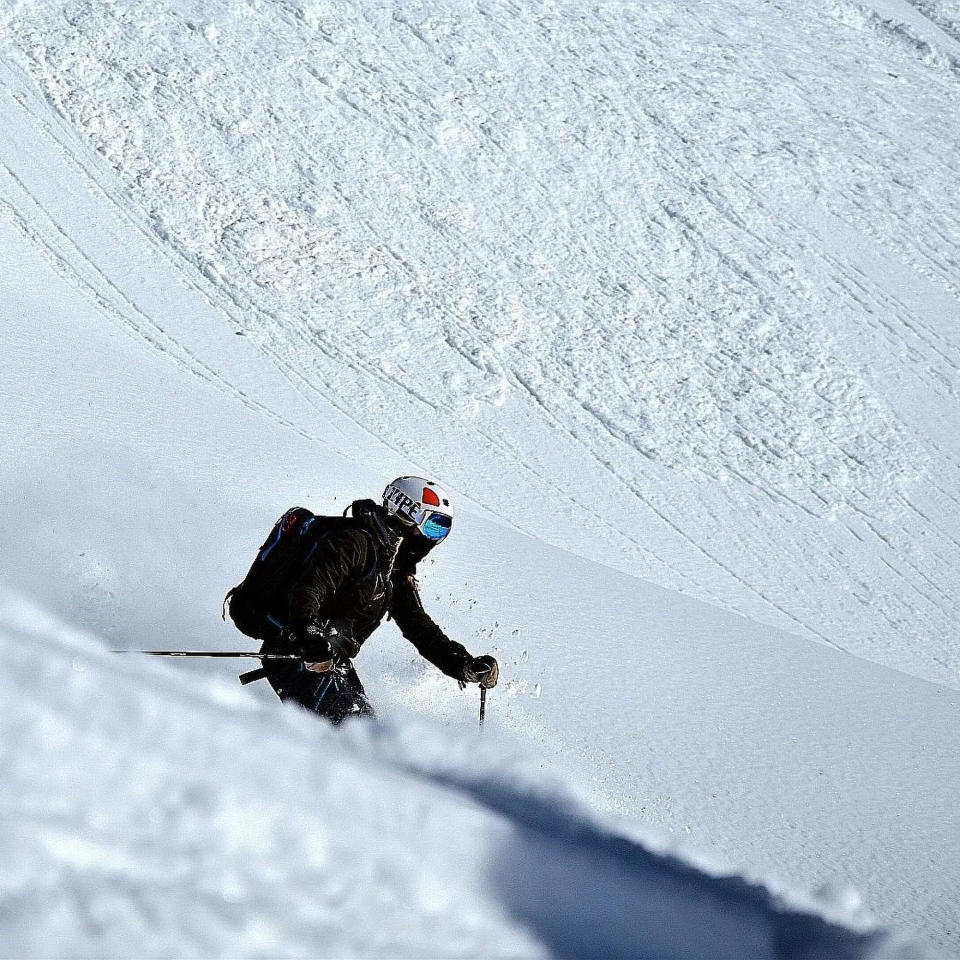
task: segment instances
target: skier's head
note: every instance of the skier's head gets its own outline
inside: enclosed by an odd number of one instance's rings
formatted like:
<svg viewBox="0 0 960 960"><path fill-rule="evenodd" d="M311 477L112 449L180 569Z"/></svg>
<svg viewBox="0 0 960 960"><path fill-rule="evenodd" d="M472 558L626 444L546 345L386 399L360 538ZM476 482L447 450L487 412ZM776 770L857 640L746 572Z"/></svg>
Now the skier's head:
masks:
<svg viewBox="0 0 960 960"><path fill-rule="evenodd" d="M397 520L405 530L417 533L433 543L438 543L446 537L452 527L453 511L449 495L434 482L421 477L407 476L395 479L385 488L383 496L383 509Z"/></svg>

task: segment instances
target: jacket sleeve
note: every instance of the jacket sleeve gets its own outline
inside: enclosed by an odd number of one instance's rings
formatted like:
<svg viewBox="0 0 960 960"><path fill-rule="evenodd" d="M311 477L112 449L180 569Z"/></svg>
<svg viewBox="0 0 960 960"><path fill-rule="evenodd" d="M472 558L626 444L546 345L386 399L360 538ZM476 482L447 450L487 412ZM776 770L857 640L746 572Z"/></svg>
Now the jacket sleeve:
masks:
<svg viewBox="0 0 960 960"><path fill-rule="evenodd" d="M390 613L406 639L414 645L420 654L446 674L456 679L461 678L463 668L473 659L466 649L459 643L450 639L430 617L424 609L420 598L416 580L411 573L402 577L395 586Z"/></svg>
<svg viewBox="0 0 960 960"><path fill-rule="evenodd" d="M288 593L289 625L295 630L301 630L318 617L321 609L345 583L365 569L367 561L368 540L365 535L353 529L331 535L320 542L315 556Z"/></svg>

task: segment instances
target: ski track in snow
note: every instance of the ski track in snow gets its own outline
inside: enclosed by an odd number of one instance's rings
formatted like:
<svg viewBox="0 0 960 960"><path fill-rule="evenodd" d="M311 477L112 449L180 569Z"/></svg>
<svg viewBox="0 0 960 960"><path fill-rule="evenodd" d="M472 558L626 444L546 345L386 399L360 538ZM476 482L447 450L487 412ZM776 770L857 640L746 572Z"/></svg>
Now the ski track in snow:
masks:
<svg viewBox="0 0 960 960"><path fill-rule="evenodd" d="M78 142L64 148L100 183L112 165L125 188L110 201L141 212L162 245L178 253L182 274L273 359L290 382L418 461L428 452L448 480L505 520L568 547L625 570L922 676L957 686L958 469L958 156L956 127L927 120L951 117L960 86L949 57L905 42L889 12L827 1L791 11L745 3L537 10L496 3L434 8L169 2L145 6L74 3L26 5L7 14L7 37L46 98L102 157L87 165ZM915 4L948 47L951 4ZM503 480L482 490L471 478L478 458ZM894 284L875 264L886 256L900 271ZM891 354L911 381L890 383ZM830 240L843 228L856 240L841 247ZM477 439L475 451L459 442L465 428Z"/></svg>

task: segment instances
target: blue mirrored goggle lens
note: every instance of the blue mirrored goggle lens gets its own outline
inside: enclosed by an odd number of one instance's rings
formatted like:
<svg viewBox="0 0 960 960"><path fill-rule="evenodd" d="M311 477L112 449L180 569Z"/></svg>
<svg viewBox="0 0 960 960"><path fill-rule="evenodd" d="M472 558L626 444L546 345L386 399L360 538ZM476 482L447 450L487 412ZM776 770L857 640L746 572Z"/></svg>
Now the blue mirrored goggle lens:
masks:
<svg viewBox="0 0 960 960"><path fill-rule="evenodd" d="M434 513L421 525L421 530L424 535L431 540L438 541L444 539L450 531L452 523L452 518L443 514L438 513Z"/></svg>

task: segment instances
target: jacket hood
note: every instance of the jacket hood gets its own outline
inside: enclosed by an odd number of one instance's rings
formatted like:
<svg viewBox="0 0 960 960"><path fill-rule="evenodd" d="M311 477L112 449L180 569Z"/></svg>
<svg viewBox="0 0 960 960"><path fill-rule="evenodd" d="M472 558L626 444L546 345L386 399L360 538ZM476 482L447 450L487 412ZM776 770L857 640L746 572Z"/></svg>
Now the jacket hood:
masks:
<svg viewBox="0 0 960 960"><path fill-rule="evenodd" d="M352 516L364 524L375 536L384 548L388 556L395 558L403 537L403 532L382 507L372 500L368 499L362 499L353 502L348 509Z"/></svg>
<svg viewBox="0 0 960 960"><path fill-rule="evenodd" d="M375 501L368 499L362 499L353 502L348 509L354 517L364 522L384 544L394 557L394 565L405 573L415 574L417 564L436 546L436 542L422 536L416 531L408 532L398 523Z"/></svg>

